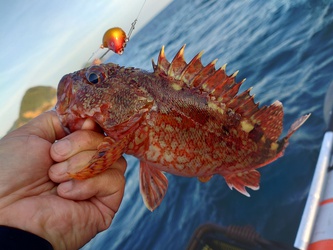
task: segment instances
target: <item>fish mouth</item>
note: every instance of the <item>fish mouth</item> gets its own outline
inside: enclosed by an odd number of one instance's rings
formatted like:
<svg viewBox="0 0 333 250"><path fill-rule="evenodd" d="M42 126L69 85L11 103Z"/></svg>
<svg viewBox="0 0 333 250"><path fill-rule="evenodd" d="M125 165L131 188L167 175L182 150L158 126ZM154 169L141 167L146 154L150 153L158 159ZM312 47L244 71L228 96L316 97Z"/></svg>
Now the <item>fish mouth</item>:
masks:
<svg viewBox="0 0 333 250"><path fill-rule="evenodd" d="M73 85L72 81L73 81L71 74L64 76L60 81L58 85L57 96L57 104L56 102L55 110L64 130L68 134L77 130L81 129L84 122L87 118L81 117L73 112L72 107L75 103L72 97L74 96L73 89Z"/></svg>
<svg viewBox="0 0 333 250"><path fill-rule="evenodd" d="M87 119L88 118L83 118L79 117L74 114L70 113L65 113L61 114L57 113L59 119L64 130L67 134L69 134L73 132L81 129L83 124Z"/></svg>

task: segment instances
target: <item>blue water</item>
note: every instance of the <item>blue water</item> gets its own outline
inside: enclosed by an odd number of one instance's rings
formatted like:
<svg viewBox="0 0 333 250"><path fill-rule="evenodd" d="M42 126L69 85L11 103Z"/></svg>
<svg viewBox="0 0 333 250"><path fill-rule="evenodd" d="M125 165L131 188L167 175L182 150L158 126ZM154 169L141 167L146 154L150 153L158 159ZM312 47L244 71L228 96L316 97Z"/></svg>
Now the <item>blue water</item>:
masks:
<svg viewBox="0 0 333 250"><path fill-rule="evenodd" d="M202 59L204 65L219 57L217 68L228 62L227 73L230 74L239 69L238 80L247 78L241 90L254 86L251 92L256 95L255 100L262 105L270 104L278 99L283 103L285 112L284 134L295 119L304 114L312 112L312 116L306 123L292 138L284 157L261 169L261 188L257 191L250 190L251 198L247 198L236 191L231 191L220 176L215 176L207 183L201 183L195 178L187 178L168 175L169 189L160 207L152 213L145 208L139 192L138 162L133 157L128 157L127 182L123 202L110 228L93 239L83 249L185 249L195 228L204 223L213 222L224 226L233 225L251 225L265 238L293 245L311 181L325 127L323 116L323 101L327 87L333 80L333 1L278 0L274 1L261 0L199 1L177 0L171 4L130 40L123 55L110 57L110 61L126 66L133 66L152 71L151 58L156 59L162 45L166 45L166 56L170 61L183 44L187 44L185 55L187 61L202 50L206 51Z"/></svg>

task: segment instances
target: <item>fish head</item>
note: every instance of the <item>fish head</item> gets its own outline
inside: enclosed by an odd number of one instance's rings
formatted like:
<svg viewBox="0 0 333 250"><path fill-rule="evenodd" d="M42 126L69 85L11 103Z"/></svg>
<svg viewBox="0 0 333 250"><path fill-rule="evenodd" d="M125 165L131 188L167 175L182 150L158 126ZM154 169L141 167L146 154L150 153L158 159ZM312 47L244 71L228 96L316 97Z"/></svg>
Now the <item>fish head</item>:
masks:
<svg viewBox="0 0 333 250"><path fill-rule="evenodd" d="M93 120L107 133L111 129L118 125L128 123L132 120L136 120L141 113L151 106L152 101L145 90L141 88L139 82L140 78L130 72L126 72L124 68L112 63L107 64L95 65L64 76L59 83L57 93L57 103L55 108L62 125L71 132L75 131L81 128L84 121L88 118Z"/></svg>

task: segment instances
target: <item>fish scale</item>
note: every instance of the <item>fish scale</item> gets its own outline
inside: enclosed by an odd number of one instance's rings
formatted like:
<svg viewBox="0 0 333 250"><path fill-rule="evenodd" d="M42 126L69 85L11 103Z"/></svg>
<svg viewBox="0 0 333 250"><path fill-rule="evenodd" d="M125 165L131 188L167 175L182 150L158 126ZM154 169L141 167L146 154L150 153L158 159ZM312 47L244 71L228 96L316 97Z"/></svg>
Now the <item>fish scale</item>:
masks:
<svg viewBox="0 0 333 250"><path fill-rule="evenodd" d="M170 62L166 59L163 46L158 57L157 64L153 63L154 72L148 72L138 69L121 67L113 63L97 65L64 76L58 87L58 99L56 110L63 125L72 132L80 128L84 119L93 119L103 130L106 136L88 165L77 172L69 173L71 178L80 179L89 178L106 170L124 153L136 156L140 161L140 190L145 204L151 212L160 205L167 191L168 181L163 172L188 177L197 177L201 181L206 182L215 174L223 176L230 188L234 188L243 194L249 196L247 188L255 190L259 188L260 174L256 169L264 166L282 156L292 134L307 120L310 115L305 115L295 121L285 137L279 140L283 129L283 107L281 102L275 101L272 105L259 107L250 93L251 89L238 93L240 87L245 80L236 83L237 71L230 76L226 74L226 65L216 70L215 66L216 60L205 66L201 63L202 51L187 64L184 58L184 45Z"/></svg>

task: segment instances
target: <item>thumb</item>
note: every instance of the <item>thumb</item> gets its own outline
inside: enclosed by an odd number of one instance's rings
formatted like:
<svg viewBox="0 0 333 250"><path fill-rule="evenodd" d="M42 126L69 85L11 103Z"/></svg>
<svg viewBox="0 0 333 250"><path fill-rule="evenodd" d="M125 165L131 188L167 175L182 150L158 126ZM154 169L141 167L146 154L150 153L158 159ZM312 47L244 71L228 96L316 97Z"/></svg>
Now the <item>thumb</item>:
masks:
<svg viewBox="0 0 333 250"><path fill-rule="evenodd" d="M43 113L35 118L31 120L26 124L10 133L13 136L30 135L34 135L44 139L52 143L56 140L63 138L66 134L66 133L62 127L61 123L57 116L56 111L52 110Z"/></svg>

